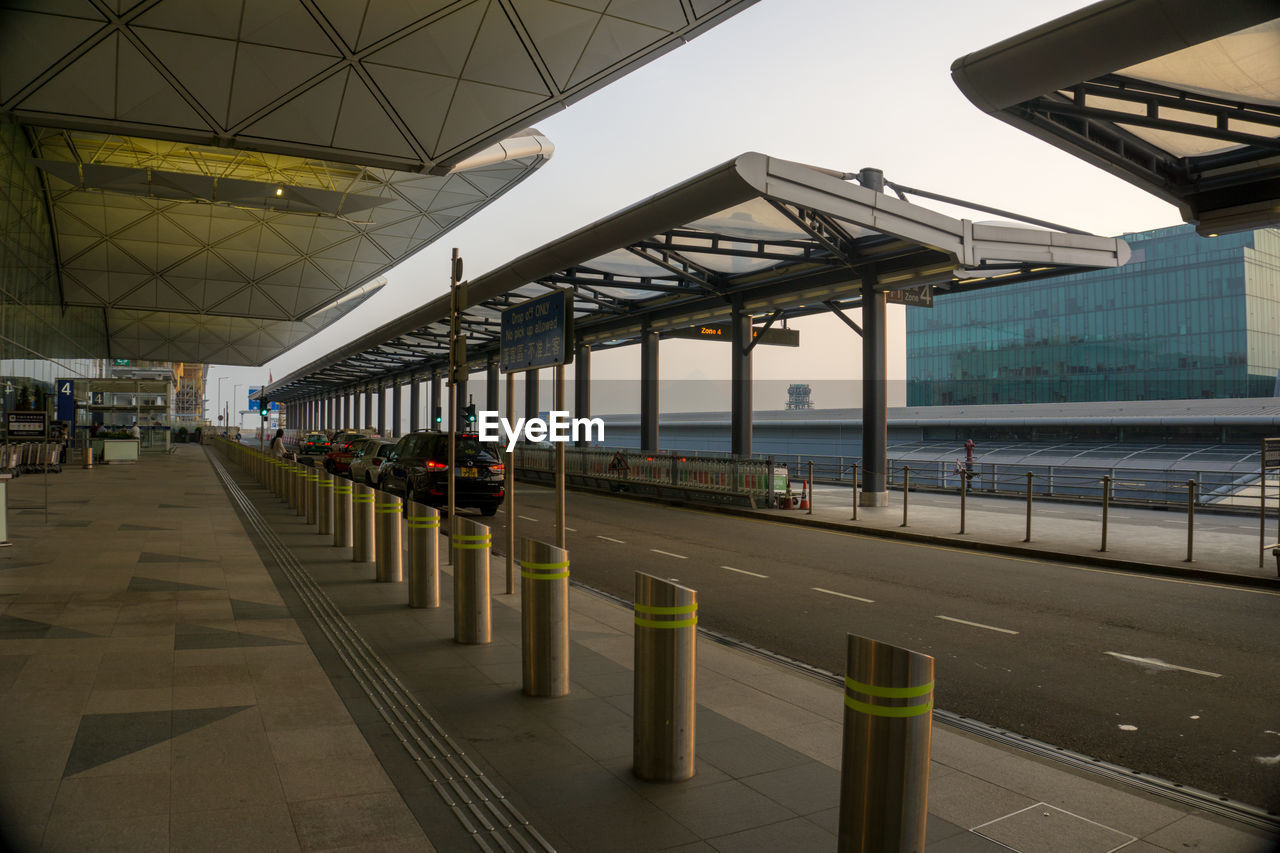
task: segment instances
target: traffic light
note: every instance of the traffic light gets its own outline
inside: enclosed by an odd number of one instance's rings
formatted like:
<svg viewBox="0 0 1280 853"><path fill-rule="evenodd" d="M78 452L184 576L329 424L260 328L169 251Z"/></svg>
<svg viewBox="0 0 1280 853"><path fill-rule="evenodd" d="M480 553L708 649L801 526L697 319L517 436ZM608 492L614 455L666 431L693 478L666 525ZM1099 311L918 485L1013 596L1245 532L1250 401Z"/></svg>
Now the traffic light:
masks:
<svg viewBox="0 0 1280 853"><path fill-rule="evenodd" d="M477 406L473 403L469 403L464 410L464 423L469 427L474 426L477 420Z"/></svg>
<svg viewBox="0 0 1280 853"><path fill-rule="evenodd" d="M433 410L433 424L439 428L442 423L442 415L441 408L437 406Z"/></svg>
<svg viewBox="0 0 1280 853"><path fill-rule="evenodd" d="M262 418L265 420L269 418L269 401L264 398L259 400L259 412Z"/></svg>

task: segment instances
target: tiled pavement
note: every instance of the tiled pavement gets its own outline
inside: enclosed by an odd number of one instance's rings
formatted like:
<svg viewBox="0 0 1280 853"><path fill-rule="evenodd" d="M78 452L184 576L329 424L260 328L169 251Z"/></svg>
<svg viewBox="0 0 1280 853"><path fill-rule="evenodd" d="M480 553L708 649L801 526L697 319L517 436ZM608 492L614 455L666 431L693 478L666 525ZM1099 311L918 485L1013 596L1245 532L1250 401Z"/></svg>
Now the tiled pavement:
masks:
<svg viewBox="0 0 1280 853"><path fill-rule="evenodd" d="M0 823L24 848L56 850L478 850L369 702L274 565L266 566L200 447L126 467L72 468L51 478L49 515L16 507L41 500L35 477L10 485L12 547L0 553ZM372 565L358 564L231 466L229 470L272 528L415 696L541 833L560 850L800 851L834 849L841 708L838 689L778 664L704 640L698 650L698 774L678 786L645 784L630 775L631 611L576 589L572 594L572 695L561 700L529 699L520 694L519 608L514 596L494 596L494 643L470 648L454 644L446 574L444 608L410 611L402 584L372 584ZM1272 843L1257 831L936 725L930 783L929 853L1008 850L1049 851L1264 851Z"/></svg>
<svg viewBox="0 0 1280 853"><path fill-rule="evenodd" d="M147 456L134 466L68 467L50 478L47 526L44 510L20 508L44 503L41 477L27 476L9 484L11 546L0 555L0 825L18 850L78 851L372 849L433 850L312 653L199 447L183 447L174 456Z"/></svg>

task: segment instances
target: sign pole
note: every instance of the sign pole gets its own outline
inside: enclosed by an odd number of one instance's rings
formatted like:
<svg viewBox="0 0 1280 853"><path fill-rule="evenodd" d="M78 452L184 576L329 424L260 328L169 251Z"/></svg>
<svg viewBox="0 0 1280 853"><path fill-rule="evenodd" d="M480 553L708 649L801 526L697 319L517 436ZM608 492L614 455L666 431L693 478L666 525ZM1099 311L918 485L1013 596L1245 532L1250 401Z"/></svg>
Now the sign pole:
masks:
<svg viewBox="0 0 1280 853"><path fill-rule="evenodd" d="M512 450L506 452L505 481L506 508L505 529L506 573L506 593L511 596L514 592L515 506L515 456ZM509 422L515 422L515 410L514 373L508 372L506 376L506 394L507 416Z"/></svg>
<svg viewBox="0 0 1280 853"><path fill-rule="evenodd" d="M457 384L460 374L466 376L465 340L460 337L460 316L465 298L465 293L460 282L463 266L457 247L452 250L450 273L450 366L448 386L448 482L447 503L450 563L453 564L456 498L456 468Z"/></svg>
<svg viewBox="0 0 1280 853"><path fill-rule="evenodd" d="M557 548L566 549L566 519L565 515L566 499L566 466L565 441L555 442L556 478L555 527ZM555 366L554 381L555 408L562 413L565 409L565 365L561 363Z"/></svg>

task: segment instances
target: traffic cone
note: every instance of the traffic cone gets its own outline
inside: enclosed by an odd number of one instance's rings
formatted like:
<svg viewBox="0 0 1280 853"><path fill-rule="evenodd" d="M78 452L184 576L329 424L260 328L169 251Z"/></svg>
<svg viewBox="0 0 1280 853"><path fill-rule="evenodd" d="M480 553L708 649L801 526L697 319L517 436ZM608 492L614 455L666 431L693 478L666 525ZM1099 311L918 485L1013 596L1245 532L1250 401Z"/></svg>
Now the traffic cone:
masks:
<svg viewBox="0 0 1280 853"><path fill-rule="evenodd" d="M808 480L803 481L802 490L800 501L799 509L805 510L809 509L810 502L808 492Z"/></svg>

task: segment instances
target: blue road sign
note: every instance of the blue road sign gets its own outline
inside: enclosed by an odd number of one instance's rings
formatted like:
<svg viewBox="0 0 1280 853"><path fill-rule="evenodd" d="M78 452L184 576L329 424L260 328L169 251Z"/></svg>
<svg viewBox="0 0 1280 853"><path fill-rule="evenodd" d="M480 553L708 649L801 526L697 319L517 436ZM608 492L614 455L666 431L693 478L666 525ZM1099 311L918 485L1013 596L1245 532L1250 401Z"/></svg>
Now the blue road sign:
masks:
<svg viewBox="0 0 1280 853"><path fill-rule="evenodd" d="M74 381L63 379L57 381L56 396L56 420L74 423L75 415Z"/></svg>
<svg viewBox="0 0 1280 853"><path fill-rule="evenodd" d="M572 299L568 291L554 291L544 296L529 300L503 312L501 318L500 371L510 373L572 362Z"/></svg>

